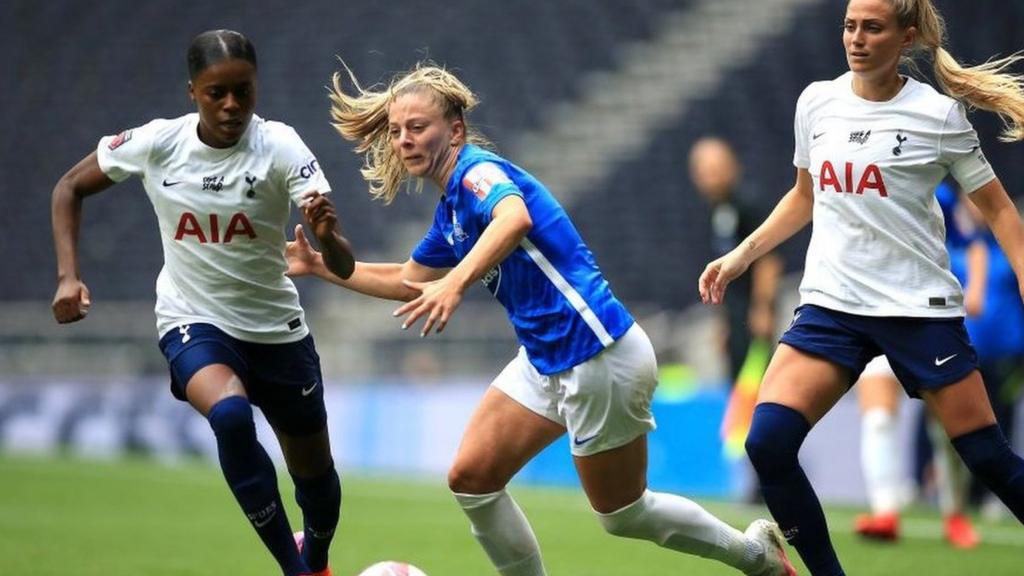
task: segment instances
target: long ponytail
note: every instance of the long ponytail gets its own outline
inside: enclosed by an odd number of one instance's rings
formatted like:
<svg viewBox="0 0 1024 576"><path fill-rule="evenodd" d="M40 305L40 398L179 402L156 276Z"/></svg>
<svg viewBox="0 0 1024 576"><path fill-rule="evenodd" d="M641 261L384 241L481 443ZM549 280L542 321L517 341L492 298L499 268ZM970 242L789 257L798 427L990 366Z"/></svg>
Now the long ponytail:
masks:
<svg viewBox="0 0 1024 576"><path fill-rule="evenodd" d="M914 26L918 30L914 50L903 59L909 67L916 68L915 55L923 51L930 57L935 77L944 93L974 107L997 113L1004 122L1004 130L999 139L1008 142L1024 140L1024 76L1007 72L1008 68L1024 59L1020 52L971 67L962 67L944 47L946 35L945 22L931 0L889 0L895 9L899 25L904 28Z"/></svg>

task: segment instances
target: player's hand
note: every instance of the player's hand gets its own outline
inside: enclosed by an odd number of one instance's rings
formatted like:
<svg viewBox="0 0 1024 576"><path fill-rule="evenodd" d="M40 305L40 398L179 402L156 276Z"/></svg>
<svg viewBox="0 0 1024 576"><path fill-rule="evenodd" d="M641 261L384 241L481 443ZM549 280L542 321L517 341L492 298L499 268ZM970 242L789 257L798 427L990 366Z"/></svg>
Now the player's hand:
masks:
<svg viewBox="0 0 1024 576"><path fill-rule="evenodd" d="M89 291L85 283L78 279L66 279L59 282L58 287L52 305L53 314L58 323L64 324L79 321L87 316L91 303Z"/></svg>
<svg viewBox="0 0 1024 576"><path fill-rule="evenodd" d="M420 292L420 296L404 304L392 313L396 317L407 316L402 325L403 331L411 326L421 317L425 317L425 322L420 336L425 338L436 325L436 332L441 333L447 324L452 315L461 303L462 293L453 281L447 276L438 280L427 282L417 282L409 280L403 280L404 284L410 288Z"/></svg>
<svg viewBox="0 0 1024 576"><path fill-rule="evenodd" d="M337 216L334 206L328 198L316 191L310 191L303 195L302 209L305 218L310 225L317 239L329 238L335 231L337 224Z"/></svg>
<svg viewBox="0 0 1024 576"><path fill-rule="evenodd" d="M321 255L309 243L304 233L303 225L297 224L294 232L295 240L286 243L285 255L288 266L286 273L289 276L296 277L308 275L316 275L323 265Z"/></svg>
<svg viewBox="0 0 1024 576"><path fill-rule="evenodd" d="M703 303L719 304L723 301L727 285L746 271L750 264L737 250L733 250L724 256L709 263L701 275L698 282L698 289Z"/></svg>

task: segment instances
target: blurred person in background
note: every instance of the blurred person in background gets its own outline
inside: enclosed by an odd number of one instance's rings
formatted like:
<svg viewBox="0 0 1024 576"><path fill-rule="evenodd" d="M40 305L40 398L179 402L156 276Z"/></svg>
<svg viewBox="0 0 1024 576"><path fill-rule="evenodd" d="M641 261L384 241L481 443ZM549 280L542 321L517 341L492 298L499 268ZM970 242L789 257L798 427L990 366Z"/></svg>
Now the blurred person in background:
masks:
<svg viewBox="0 0 1024 576"><path fill-rule="evenodd" d="M694 186L709 205L712 259L721 257L733 250L763 221L766 215L750 198L738 193L742 169L731 146L721 138L703 136L694 143L689 152L689 173ZM771 341L775 333L775 308L778 286L783 267L782 259L774 252L765 255L752 266L750 275L738 278L724 306L724 321L721 326L722 341L727 360L730 385L735 383L753 340Z"/></svg>
<svg viewBox="0 0 1024 576"><path fill-rule="evenodd" d="M729 254L708 264L697 285L704 303L721 304L727 285L762 256L814 220L801 291L801 302L765 374L746 447L760 480L765 501L787 538L815 576L845 575L832 545L822 507L796 456L808 432L849 389L870 359L884 353L900 381L912 396L922 397L969 468L995 492L1020 521L1024 521L1024 462L1012 449L997 423L963 322L963 295L942 242L943 223L933 190L950 173L979 208L1011 264L1020 290L1024 272L1024 231L1016 210L983 154L975 132L966 116L965 104L999 113L1006 122L1004 140L1024 140L1024 94L1019 77L1004 71L1022 58L1015 56L963 69L944 48L944 23L930 0L849 0L841 34L850 71L833 80L812 83L798 99L795 122L796 183L762 225ZM944 94L899 72L900 61L910 64L918 51L926 52Z"/></svg>
<svg viewBox="0 0 1024 576"><path fill-rule="evenodd" d="M519 352L488 388L469 422L448 477L449 486L470 521L472 532L502 576L540 576L546 573L538 542L525 515L505 489L510 480L531 458L568 431L571 451L584 490L603 527L613 535L649 540L670 549L718 560L747 574L772 575L795 574L781 547L781 537L773 523L758 519L742 534L685 497L647 490L647 434L655 425L649 405L658 380L655 354L647 336L610 289L594 258L561 206L539 181L507 160L483 148L487 141L468 124L465 114L477 104L476 96L456 77L440 67L420 64L379 91L361 89L350 69L351 93L342 88L340 74L334 75L332 118L342 137L356 142L356 152L365 154L364 174L372 195L388 204L410 178L435 184L441 196L430 227L405 263L356 263L353 275L346 280L330 272L306 242L300 227L289 249L290 274L311 274L367 295L406 302L394 312L406 330L422 319L421 337L445 329L469 287L481 281L505 308L521 345ZM327 198L318 198L306 208L308 219L316 224Z"/></svg>
<svg viewBox="0 0 1024 576"><path fill-rule="evenodd" d="M900 536L900 513L912 498L913 488L899 444L900 439L898 424L901 386L885 356L881 355L874 358L866 365L856 385L862 415L861 428L861 463L871 512L855 517L854 532L865 538L884 541L897 541ZM943 518L943 536L951 546L961 549L973 549L980 541L980 537L965 513L970 476L962 461L955 455L952 445L939 424L932 418L927 418L926 429L933 447L933 468L939 508Z"/></svg>
<svg viewBox="0 0 1024 576"><path fill-rule="evenodd" d="M237 32L216 29L196 36L188 50L188 93L198 112L171 119L160 119L100 140L97 148L61 177L52 194L52 212L59 278L52 311L60 324L84 319L92 301L79 270L77 249L83 199L132 176L140 177L158 218L165 262L157 281L156 315L161 349L169 364L173 396L188 402L208 420L216 438L222 473L247 519L287 576L329 576L328 551L339 517L342 490L330 451L320 363L293 283L285 274L285 231L291 202L300 204L331 189L314 156L291 127L254 116L257 91L257 58L252 42ZM304 531L293 535L282 503L274 465L256 436L252 405L260 407L280 442L303 514ZM328 267L342 277L350 275L355 262L347 241L338 234L335 213L321 211L313 228Z"/></svg>
<svg viewBox="0 0 1024 576"><path fill-rule="evenodd" d="M761 379L767 366L774 340L776 316L775 304L783 263L778 254L769 253L755 263L750 274L738 278L730 298L724 304L724 314L719 325L719 338L726 361L731 390L720 429L727 457L743 464L748 478L753 476L742 447L748 433ZM722 138L704 137L697 140L689 150L689 169L691 181L710 207L710 243L713 259L721 257L737 247L767 216L750 198L738 193L742 170L732 147ZM756 479L744 481L743 498L749 502L761 502L761 494Z"/></svg>

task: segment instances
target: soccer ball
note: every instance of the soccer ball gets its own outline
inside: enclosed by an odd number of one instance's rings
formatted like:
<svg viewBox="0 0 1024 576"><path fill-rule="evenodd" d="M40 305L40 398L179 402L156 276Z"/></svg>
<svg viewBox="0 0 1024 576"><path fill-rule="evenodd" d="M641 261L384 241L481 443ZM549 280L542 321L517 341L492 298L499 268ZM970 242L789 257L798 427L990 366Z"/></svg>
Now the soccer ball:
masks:
<svg viewBox="0 0 1024 576"><path fill-rule="evenodd" d="M418 568L410 564L392 561L384 561L372 565L361 572L358 576L427 576L424 572Z"/></svg>

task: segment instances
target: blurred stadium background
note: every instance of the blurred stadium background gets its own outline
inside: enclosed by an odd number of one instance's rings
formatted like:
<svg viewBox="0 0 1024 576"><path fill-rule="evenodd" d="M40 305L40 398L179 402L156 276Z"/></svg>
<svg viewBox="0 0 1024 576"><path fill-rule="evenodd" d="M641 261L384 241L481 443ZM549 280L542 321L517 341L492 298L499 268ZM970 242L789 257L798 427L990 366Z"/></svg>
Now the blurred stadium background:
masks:
<svg viewBox="0 0 1024 576"><path fill-rule="evenodd" d="M715 311L697 304L696 278L710 255L707 208L689 181L685 159L692 141L703 135L719 135L734 144L745 170L740 192L767 209L792 185L792 120L796 99L807 82L835 77L847 69L839 36L845 2L834 0L549 0L414 2L348 1L91 2L12 0L0 5L0 43L4 54L0 117L5 127L0 170L6 177L0 197L0 251L4 264L0 286L0 478L6 466L3 454L68 452L103 459L134 452L173 461L213 451L207 426L166 391L166 365L155 344L153 288L162 259L154 214L137 179L86 201L80 246L82 274L95 303L87 321L58 328L49 313L56 267L49 230L49 191L63 172L94 147L100 136L190 110L184 52L194 34L212 28L232 28L249 35L260 57L259 115L293 125L318 157L331 183L346 234L363 260L404 260L425 229L436 198L431 191L403 196L387 208L371 201L358 172L361 161L328 125L326 88L342 57L366 85L428 58L455 70L483 99L469 119L496 143L500 151L541 178L567 208L615 290L651 335L667 373L655 407L661 428L652 437L652 484L703 496L734 499L744 491L746 471L723 457L717 431L727 387L713 329ZM439 483L470 410L489 380L513 356L516 344L501 308L481 289L471 294L444 335L423 340L401 331L389 314L394 306L303 279L298 284L323 361L336 455L344 470L426 475ZM935 0L948 21L950 51L967 64L1023 49L1024 2L1017 0ZM849 398L816 431L802 455L810 474L829 502L858 503L864 500L857 460L856 404ZM999 121L991 114L972 115L990 160L1013 196L1024 190L1024 144L998 144ZM525 469L520 480L545 485L575 485L565 446L558 444ZM779 307L780 324L788 322L807 239L806 232L784 246L789 281Z"/></svg>

